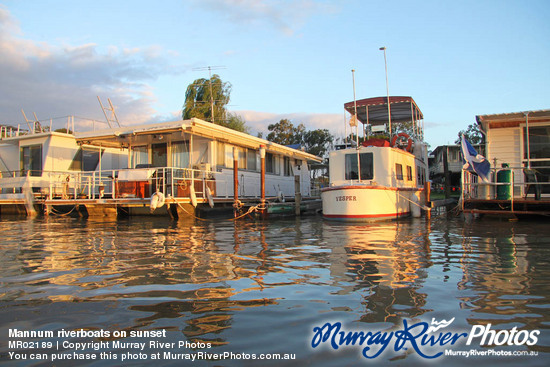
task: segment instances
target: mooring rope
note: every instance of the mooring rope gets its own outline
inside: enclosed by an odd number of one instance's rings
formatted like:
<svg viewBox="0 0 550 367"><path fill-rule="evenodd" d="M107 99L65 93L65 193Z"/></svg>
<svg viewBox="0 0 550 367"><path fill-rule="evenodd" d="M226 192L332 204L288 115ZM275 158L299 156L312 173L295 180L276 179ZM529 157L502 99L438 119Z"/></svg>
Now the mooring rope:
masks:
<svg viewBox="0 0 550 367"><path fill-rule="evenodd" d="M76 208L76 204L70 211L66 213L56 212L56 211L53 207L53 206L50 208L49 213L59 216L67 216L71 214Z"/></svg>
<svg viewBox="0 0 550 367"><path fill-rule="evenodd" d="M397 192L397 195L413 204L426 211L432 209L426 206L421 205L413 201L402 195Z"/></svg>
<svg viewBox="0 0 550 367"><path fill-rule="evenodd" d="M261 210L266 210L267 206L264 204L260 203L260 204L253 206L250 207L247 212L237 217L233 218L222 218L221 221L222 220L235 221L244 217L254 212ZM180 204L182 203L177 202L178 205L182 210L196 219L204 221L208 221L221 220L219 218L214 219L202 218L196 216L195 214L188 211ZM236 203L233 205L237 204L239 207L242 207L242 203L239 201L240 202Z"/></svg>

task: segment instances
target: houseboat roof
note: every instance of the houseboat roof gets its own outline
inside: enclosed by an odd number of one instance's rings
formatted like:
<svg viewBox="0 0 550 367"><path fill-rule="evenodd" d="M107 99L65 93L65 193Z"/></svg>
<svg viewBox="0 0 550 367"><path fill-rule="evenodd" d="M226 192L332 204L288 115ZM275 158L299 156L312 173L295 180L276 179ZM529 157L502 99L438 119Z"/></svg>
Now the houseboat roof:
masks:
<svg viewBox="0 0 550 367"><path fill-rule="evenodd" d="M476 116L476 120L484 132L492 128L498 128L517 127L521 124L526 123L528 117L528 122L550 122L550 109L546 109L544 110L536 110L519 112L496 114L480 115Z"/></svg>
<svg viewBox="0 0 550 367"><path fill-rule="evenodd" d="M355 115L355 104L357 107L357 119L364 124L378 125L382 125L388 122L388 97L374 97L345 103L344 107L350 114ZM389 96L391 116L392 122L405 122L422 120L424 116L411 96Z"/></svg>
<svg viewBox="0 0 550 367"><path fill-rule="evenodd" d="M142 135L156 135L169 134L180 131L186 133L213 139L223 142L253 149L259 149L263 144L268 152L281 154L299 159L317 162L322 162L322 158L308 153L304 151L291 148L241 132L208 122L195 118L191 118L193 119L143 125L133 125L109 129L99 130L79 133L75 133L77 143L97 146L119 148L126 148L131 145L135 136Z"/></svg>

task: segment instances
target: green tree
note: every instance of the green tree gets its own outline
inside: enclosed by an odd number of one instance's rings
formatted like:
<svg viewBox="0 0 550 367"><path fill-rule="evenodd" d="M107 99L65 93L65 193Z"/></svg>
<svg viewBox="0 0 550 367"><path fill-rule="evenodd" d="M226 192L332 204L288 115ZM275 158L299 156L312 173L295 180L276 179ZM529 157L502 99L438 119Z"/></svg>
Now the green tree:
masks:
<svg viewBox="0 0 550 367"><path fill-rule="evenodd" d="M461 136L464 135L467 141L474 145L477 144L483 144L485 140L485 136L484 135L479 128L478 124L477 123L473 123L473 124L468 125L467 129L459 131L458 136L459 137L455 140L455 144L461 144Z"/></svg>
<svg viewBox="0 0 550 367"><path fill-rule="evenodd" d="M69 129L68 131L67 128L60 128L53 131L56 132L69 134L73 134L73 131Z"/></svg>
<svg viewBox="0 0 550 367"><path fill-rule="evenodd" d="M183 119L198 118L207 121L218 123L227 120L227 115L226 106L230 101L231 84L227 82L223 82L216 73L209 79L202 78L196 80L188 86L186 91L182 114Z"/></svg>
<svg viewBox="0 0 550 367"><path fill-rule="evenodd" d="M306 131L303 136L303 141L305 149L308 153L322 157L326 155L326 154L332 146L334 138L327 129L318 129L314 130Z"/></svg>
<svg viewBox="0 0 550 367"><path fill-rule="evenodd" d="M279 123L273 124L268 125L269 134L267 136L267 140L280 144L285 145L297 144L301 144L303 140L303 135L305 132L305 127L302 123L296 128L289 119L281 119Z"/></svg>
<svg viewBox="0 0 550 367"><path fill-rule="evenodd" d="M332 146L334 138L327 129L306 130L306 128L303 124L299 124L296 128L289 119L283 119L278 123L268 125L269 134L267 136L267 140L284 145L301 144L306 152L319 156L324 156Z"/></svg>
<svg viewBox="0 0 550 367"><path fill-rule="evenodd" d="M228 113L228 119L225 121L220 121L218 124L225 127L230 128L234 130L246 133L249 133L249 129L246 125L246 123L244 119L240 116L234 113Z"/></svg>

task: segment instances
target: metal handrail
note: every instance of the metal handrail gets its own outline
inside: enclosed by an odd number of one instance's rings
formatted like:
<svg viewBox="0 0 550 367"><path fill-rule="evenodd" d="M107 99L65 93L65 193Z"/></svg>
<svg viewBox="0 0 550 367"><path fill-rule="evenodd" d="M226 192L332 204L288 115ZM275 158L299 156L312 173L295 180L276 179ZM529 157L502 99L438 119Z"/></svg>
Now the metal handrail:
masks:
<svg viewBox="0 0 550 367"><path fill-rule="evenodd" d="M40 176L25 175L21 171L10 172L9 177L0 177L1 186L8 191L20 189L27 180L31 182L33 187L39 187L42 194L51 200L58 196L68 199L76 199L82 196L87 199L100 198L105 194L116 197L116 185L120 171L134 169L116 169L117 170L89 171L42 171ZM214 175L220 173L215 171L207 171L196 169L168 167L152 167L157 173L155 177L151 177L148 181L155 185L155 189L172 196L177 196L177 185L183 180L190 180L194 184L197 180L202 182L202 191L196 193L206 196L206 186L208 181L215 181Z"/></svg>
<svg viewBox="0 0 550 367"><path fill-rule="evenodd" d="M536 171L538 169L550 169L550 166L538 166L533 168L521 167L513 167L493 168L491 169L493 181L489 182L479 182L477 175L465 170L462 170L462 189L461 196L463 202L466 195L467 195L471 198L480 198L480 194L474 191L479 187L494 187L510 186L510 200L513 209L514 200L524 197L530 193L525 191L531 186L534 185L541 187L550 185L550 182L542 182L538 181L534 182L530 181L526 181L524 175L526 170ZM511 175L510 182L497 182L496 173L502 170L507 170L511 171ZM497 197L496 189L493 194L489 193L490 200L495 200ZM514 188L518 187L521 188L519 195L516 195ZM541 194L541 201L543 198L543 194ZM519 174L520 179L516 180ZM546 196L544 199L548 199Z"/></svg>

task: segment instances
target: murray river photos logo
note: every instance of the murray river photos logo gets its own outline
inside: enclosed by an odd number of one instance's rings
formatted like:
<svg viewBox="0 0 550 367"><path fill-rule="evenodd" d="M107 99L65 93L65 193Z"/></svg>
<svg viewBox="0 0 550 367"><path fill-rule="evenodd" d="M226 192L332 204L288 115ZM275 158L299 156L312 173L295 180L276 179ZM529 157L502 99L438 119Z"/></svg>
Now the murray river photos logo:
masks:
<svg viewBox="0 0 550 367"><path fill-rule="evenodd" d="M499 355L486 351L477 351L473 349L466 351L452 349L462 344L472 347L477 346L483 347L506 346L533 346L538 342L539 330L520 330L516 327L508 330L494 330L491 324L483 325L474 325L469 332L456 332L444 330L452 324L455 319L437 321L433 318L431 323L424 322L410 323L405 319L401 328L382 331L346 331L340 322L328 322L321 326L314 327L311 343L312 348L317 348L326 345L330 348L337 350L346 347L360 347L362 356L368 359L374 359L392 348L394 352L406 351L412 348L419 356L428 359L433 359L446 355L467 357L477 355ZM502 356L515 355L536 355L535 352L522 352L522 354L512 354L511 351L502 352Z"/></svg>

